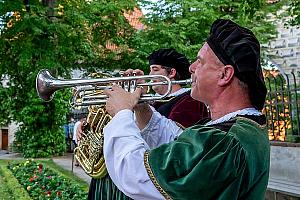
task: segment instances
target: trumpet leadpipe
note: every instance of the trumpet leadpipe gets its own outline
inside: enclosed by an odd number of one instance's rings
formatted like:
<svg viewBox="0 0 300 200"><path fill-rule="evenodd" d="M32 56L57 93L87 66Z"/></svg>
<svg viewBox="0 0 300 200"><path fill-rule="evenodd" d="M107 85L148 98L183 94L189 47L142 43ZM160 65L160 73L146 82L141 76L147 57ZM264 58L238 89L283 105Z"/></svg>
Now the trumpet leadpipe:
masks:
<svg viewBox="0 0 300 200"><path fill-rule="evenodd" d="M106 95L101 92L99 94L99 91L103 91L105 89L110 89L113 87L111 86L97 86L93 87L87 86L84 88L79 88L83 91L88 93L81 96L81 100L80 105L83 106L94 105L98 105L106 103L107 97L108 99L107 95ZM163 99L169 93L164 96L156 96L152 94L142 94L139 100L139 102L155 101ZM165 85L169 84L168 82L164 81L162 82L152 82L136 84L136 87L145 87L159 85ZM171 81L171 84L184 84L186 85L191 84L191 79L186 79L188 80ZM129 88L124 88L125 90L129 92L133 92L134 91Z"/></svg>
<svg viewBox="0 0 300 200"><path fill-rule="evenodd" d="M94 91L100 90L111 89L112 87L112 85L103 86L99 85L94 85L96 86L86 86L78 87L79 90ZM155 82L151 81L153 82L141 83L137 83L135 87L144 87L160 85L167 85L170 83L166 81L159 82ZM192 83L192 80L190 79L185 79L187 80L183 80L171 81L171 85L177 84L184 85L188 85ZM123 88L127 91L129 90L127 88Z"/></svg>

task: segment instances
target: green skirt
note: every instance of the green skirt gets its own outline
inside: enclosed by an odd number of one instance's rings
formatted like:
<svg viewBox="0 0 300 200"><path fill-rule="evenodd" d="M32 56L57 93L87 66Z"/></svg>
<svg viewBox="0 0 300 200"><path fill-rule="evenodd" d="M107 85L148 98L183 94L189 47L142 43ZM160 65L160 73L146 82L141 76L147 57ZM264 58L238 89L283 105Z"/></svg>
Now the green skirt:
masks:
<svg viewBox="0 0 300 200"><path fill-rule="evenodd" d="M128 197L118 189L111 179L107 174L105 177L100 179L96 179L92 178L89 189L88 200L128 200L132 199Z"/></svg>

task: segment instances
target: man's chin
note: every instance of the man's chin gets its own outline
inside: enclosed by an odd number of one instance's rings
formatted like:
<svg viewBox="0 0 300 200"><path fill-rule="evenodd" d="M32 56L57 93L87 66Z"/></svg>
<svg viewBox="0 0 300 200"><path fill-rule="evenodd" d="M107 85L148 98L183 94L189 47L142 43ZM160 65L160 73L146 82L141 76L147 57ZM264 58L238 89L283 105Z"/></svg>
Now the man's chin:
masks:
<svg viewBox="0 0 300 200"><path fill-rule="evenodd" d="M156 93L160 95L162 95L161 92L162 91L158 89L160 88L153 86L152 85L152 90ZM163 92L163 94L164 94L164 93Z"/></svg>
<svg viewBox="0 0 300 200"><path fill-rule="evenodd" d="M190 95L194 100L201 101L199 96L200 95L192 91L195 89L192 88Z"/></svg>

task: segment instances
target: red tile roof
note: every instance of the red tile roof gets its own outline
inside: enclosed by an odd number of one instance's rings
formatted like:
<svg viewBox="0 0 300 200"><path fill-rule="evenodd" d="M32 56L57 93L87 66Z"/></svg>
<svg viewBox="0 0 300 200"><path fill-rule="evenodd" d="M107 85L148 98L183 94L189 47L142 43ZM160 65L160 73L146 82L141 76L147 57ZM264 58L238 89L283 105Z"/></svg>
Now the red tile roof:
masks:
<svg viewBox="0 0 300 200"><path fill-rule="evenodd" d="M130 25L134 27L135 29L140 30L144 29L144 25L140 22L139 17L140 19L143 15L142 11L137 8L134 8L134 10L127 13L124 13L125 18L129 21Z"/></svg>
<svg viewBox="0 0 300 200"><path fill-rule="evenodd" d="M140 22L139 17L140 19L143 15L142 11L140 9L136 8L135 7L133 11L129 11L128 13L124 13L124 16L128 21L131 26L138 30L142 30L146 27ZM118 48L118 46L109 42L106 43L106 48L112 50L117 50Z"/></svg>

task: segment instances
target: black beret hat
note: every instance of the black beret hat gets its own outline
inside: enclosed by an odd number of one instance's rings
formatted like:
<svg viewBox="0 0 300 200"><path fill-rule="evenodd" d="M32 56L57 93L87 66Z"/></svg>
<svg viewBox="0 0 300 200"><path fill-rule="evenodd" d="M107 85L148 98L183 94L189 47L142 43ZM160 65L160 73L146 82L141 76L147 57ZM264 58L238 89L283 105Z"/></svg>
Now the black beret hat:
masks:
<svg viewBox="0 0 300 200"><path fill-rule="evenodd" d="M153 53L148 56L149 64L150 65L161 65L167 67L174 68L179 75L180 79L184 80L190 78L191 74L190 75L189 68L190 64L187 58L182 54L177 52L175 49L171 48L163 48L153 52Z"/></svg>
<svg viewBox="0 0 300 200"><path fill-rule="evenodd" d="M261 67L260 60L260 45L254 34L249 30L229 20L219 19L212 24L209 36L207 42L210 47L216 55L224 65L232 65L235 71L234 73L237 78L248 85L249 91L249 96L252 104L256 109L261 110L263 109L267 91L264 80Z"/></svg>

